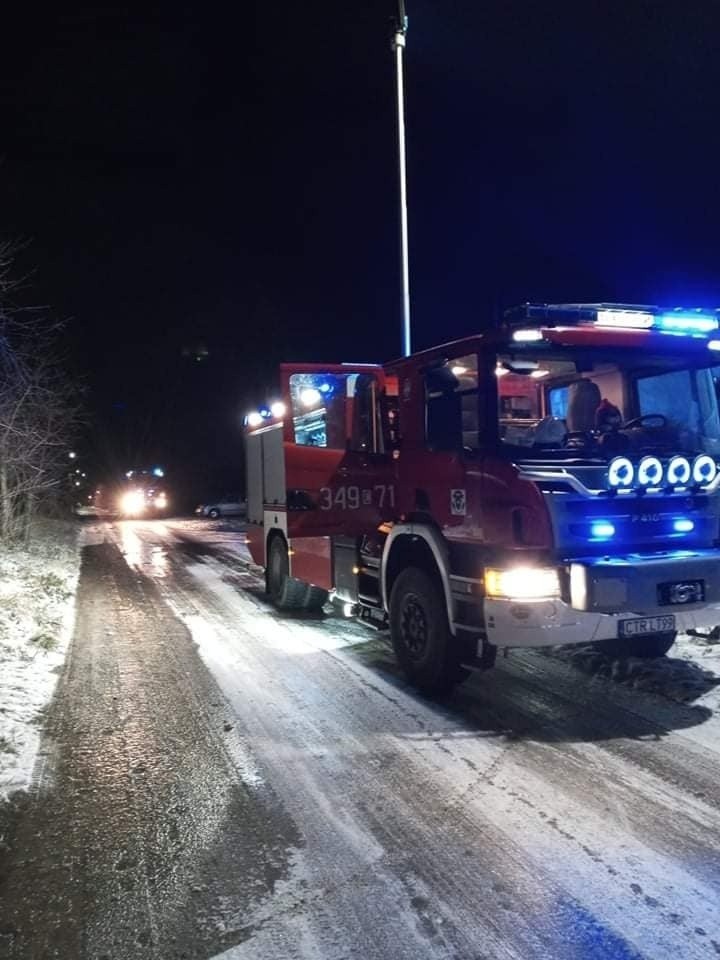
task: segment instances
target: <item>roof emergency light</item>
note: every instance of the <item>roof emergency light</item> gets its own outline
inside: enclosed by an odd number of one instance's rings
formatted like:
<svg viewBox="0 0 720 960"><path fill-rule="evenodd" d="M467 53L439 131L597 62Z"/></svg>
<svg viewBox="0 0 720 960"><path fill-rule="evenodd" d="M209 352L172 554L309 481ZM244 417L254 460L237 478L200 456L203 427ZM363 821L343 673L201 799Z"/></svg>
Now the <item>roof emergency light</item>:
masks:
<svg viewBox="0 0 720 960"><path fill-rule="evenodd" d="M701 334L714 332L718 330L718 318L710 315L697 312L672 311L664 313L655 319L655 325L661 330L668 332Z"/></svg>
<svg viewBox="0 0 720 960"><path fill-rule="evenodd" d="M655 318L652 313L625 309L615 310L607 309L597 311L596 324L602 326L611 327L643 329L651 328L654 324Z"/></svg>
<svg viewBox="0 0 720 960"><path fill-rule="evenodd" d="M509 311L506 315L511 325L518 328L529 323L537 324L536 329L514 329L512 337L515 342L534 342L542 339L541 328L586 325L619 329L654 330L667 333L700 336L714 333L720 329L720 320L717 311L699 308L687 310L680 308L668 310L656 306L606 303L552 304L535 304L529 303ZM710 349L720 349L720 341L709 341Z"/></svg>

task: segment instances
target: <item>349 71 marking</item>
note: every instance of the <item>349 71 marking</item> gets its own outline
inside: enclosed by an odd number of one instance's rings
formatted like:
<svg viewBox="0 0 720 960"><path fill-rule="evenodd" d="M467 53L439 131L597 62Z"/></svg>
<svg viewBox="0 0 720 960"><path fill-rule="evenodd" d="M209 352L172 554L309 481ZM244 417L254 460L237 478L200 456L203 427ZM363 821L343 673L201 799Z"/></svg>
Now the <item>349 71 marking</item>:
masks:
<svg viewBox="0 0 720 960"><path fill-rule="evenodd" d="M336 488L324 487L320 488L319 508L326 511L337 509L344 510L356 510L363 506L369 506L376 505L380 510L385 507L394 508L395 504L395 491L393 485L377 484L372 487L360 487L356 485L342 485Z"/></svg>

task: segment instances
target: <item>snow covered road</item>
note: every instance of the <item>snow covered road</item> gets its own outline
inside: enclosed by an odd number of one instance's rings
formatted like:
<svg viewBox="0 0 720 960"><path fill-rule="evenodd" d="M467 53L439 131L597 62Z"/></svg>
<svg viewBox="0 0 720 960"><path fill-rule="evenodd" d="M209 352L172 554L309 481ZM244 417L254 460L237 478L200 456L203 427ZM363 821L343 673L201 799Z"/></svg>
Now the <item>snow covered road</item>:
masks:
<svg viewBox="0 0 720 960"><path fill-rule="evenodd" d="M97 545L83 566L77 634L55 707L54 738L35 796L16 830L0 895L0 956L197 957L236 960L427 960L698 958L720 956L720 724L713 676L682 660L652 677L652 694L581 670L572 660L529 652L513 654L490 673L474 676L444 705L425 701L405 684L381 635L339 618L292 618L268 608L258 576L246 567L242 529L197 521L97 524ZM37 848L37 836L52 807L58 819ZM56 932L69 922L74 932L60 953ZM97 761L98 743L105 743L111 764Z"/></svg>

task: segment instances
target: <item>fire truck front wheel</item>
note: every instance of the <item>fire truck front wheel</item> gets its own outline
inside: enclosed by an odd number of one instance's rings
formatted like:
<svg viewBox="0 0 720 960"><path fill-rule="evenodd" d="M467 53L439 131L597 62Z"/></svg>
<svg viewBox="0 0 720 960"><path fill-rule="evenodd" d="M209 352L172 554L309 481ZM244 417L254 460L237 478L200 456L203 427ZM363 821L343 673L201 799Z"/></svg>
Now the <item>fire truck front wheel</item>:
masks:
<svg viewBox="0 0 720 960"><path fill-rule="evenodd" d="M449 692L462 677L456 648L449 628L444 595L437 579L422 569L409 567L399 574L392 588L389 607L391 639L396 656L410 682L426 695L441 695Z"/></svg>
<svg viewBox="0 0 720 960"><path fill-rule="evenodd" d="M289 575L289 562L287 546L282 536L276 535L271 538L269 546L266 579L267 591L273 604L280 610L300 609L304 606L307 592L307 585Z"/></svg>

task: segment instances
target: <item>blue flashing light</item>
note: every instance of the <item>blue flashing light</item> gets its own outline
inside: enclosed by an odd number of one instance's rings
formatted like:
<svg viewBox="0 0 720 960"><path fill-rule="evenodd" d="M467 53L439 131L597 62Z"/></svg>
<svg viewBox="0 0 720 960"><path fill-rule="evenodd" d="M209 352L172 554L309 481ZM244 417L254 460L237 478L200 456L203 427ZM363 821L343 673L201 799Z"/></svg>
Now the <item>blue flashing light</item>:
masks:
<svg viewBox="0 0 720 960"><path fill-rule="evenodd" d="M656 326L661 330L668 332L700 334L707 334L718 330L719 323L717 317L693 312L674 311L661 314L656 320Z"/></svg>
<svg viewBox="0 0 720 960"><path fill-rule="evenodd" d="M681 518L673 520L673 530L677 533L688 533L694 530L695 525L693 520L685 518Z"/></svg>
<svg viewBox="0 0 720 960"><path fill-rule="evenodd" d="M154 476L162 478L163 476L164 478L164 470L160 467L155 467L152 472Z"/></svg>
<svg viewBox="0 0 720 960"><path fill-rule="evenodd" d="M615 527L611 522L604 520L593 521L591 525L591 535L593 539L601 539L603 540L612 538L615 534Z"/></svg>
<svg viewBox="0 0 720 960"><path fill-rule="evenodd" d="M264 418L268 418L271 417L271 411L264 407L259 410L260 415Z"/></svg>

